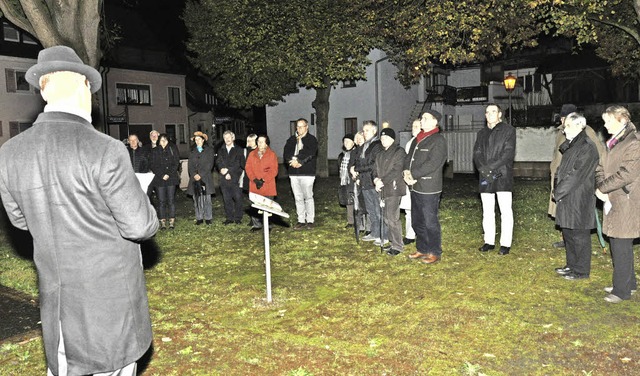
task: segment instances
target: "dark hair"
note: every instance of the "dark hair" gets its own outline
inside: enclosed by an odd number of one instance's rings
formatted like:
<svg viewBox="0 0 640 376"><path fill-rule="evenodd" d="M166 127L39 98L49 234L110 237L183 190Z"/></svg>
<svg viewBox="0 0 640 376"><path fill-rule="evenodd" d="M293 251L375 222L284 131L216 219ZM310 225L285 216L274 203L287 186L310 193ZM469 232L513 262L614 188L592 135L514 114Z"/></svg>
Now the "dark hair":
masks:
<svg viewBox="0 0 640 376"><path fill-rule="evenodd" d="M162 134L159 134L158 138L158 142L163 138L165 138L169 144L170 142L171 144L171 140L168 135L169 134L164 133L160 133Z"/></svg>
<svg viewBox="0 0 640 376"><path fill-rule="evenodd" d="M260 134L256 139L256 144L259 138L265 138L266 142L266 143L269 147L270 143L270 140L268 135L264 134Z"/></svg>
<svg viewBox="0 0 640 376"><path fill-rule="evenodd" d="M485 108L487 108L491 106L493 106L497 107L498 111L502 113L503 113L503 110L502 109L498 104L494 103L491 103L487 104Z"/></svg>

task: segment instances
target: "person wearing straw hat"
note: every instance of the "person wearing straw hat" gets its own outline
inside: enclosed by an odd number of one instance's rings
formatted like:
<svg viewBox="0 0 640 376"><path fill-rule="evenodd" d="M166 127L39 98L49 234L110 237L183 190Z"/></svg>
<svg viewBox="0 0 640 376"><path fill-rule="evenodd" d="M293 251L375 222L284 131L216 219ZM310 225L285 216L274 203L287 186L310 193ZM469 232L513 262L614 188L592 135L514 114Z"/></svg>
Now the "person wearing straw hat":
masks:
<svg viewBox="0 0 640 376"><path fill-rule="evenodd" d="M132 169L125 146L118 140L96 131L91 123L91 94L99 90L102 82L100 74L92 67L84 64L72 48L54 45L39 52L37 63L26 72L26 81L40 90L40 94L47 103L32 127L7 141L0 149L0 194L11 224L32 234L34 246L34 260L38 274L43 340L49 375L136 375L136 361L151 347L152 335L146 288L139 242L154 236L159 226L156 214Z"/></svg>
<svg viewBox="0 0 640 376"><path fill-rule="evenodd" d="M195 224L200 226L204 221L207 225L211 224L213 215L212 210L211 195L215 193L212 173L215 158L213 148L207 144L208 136L204 133L197 130L192 138L194 145L190 153L188 160L188 173L190 178L187 189L187 194L193 196L195 215L196 219Z"/></svg>

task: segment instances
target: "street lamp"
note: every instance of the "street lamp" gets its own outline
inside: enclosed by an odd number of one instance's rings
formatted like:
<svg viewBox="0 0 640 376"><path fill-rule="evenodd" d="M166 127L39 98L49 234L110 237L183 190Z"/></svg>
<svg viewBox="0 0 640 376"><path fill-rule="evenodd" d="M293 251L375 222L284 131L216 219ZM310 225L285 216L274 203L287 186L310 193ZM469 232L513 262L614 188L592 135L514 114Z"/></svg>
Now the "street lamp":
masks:
<svg viewBox="0 0 640 376"><path fill-rule="evenodd" d="M512 125L512 98L511 100L512 93L515 88L517 77L513 76L511 72L510 71L506 77L505 77L503 82L504 84L505 90L507 91L509 100L509 124Z"/></svg>

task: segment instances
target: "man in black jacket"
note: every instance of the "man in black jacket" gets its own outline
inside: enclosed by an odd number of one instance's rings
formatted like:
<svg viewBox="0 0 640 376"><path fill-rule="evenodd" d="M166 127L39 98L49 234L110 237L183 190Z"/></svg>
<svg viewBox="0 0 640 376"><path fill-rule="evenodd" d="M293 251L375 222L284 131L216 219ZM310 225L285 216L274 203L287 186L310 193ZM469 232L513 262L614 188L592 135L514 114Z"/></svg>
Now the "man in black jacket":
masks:
<svg viewBox="0 0 640 376"><path fill-rule="evenodd" d="M235 145L235 135L232 131L228 130L223 133L224 144L219 149L217 153L215 165L221 176L220 183L220 187L223 198L226 219L223 223L226 225L234 223L241 223L243 212L243 197L240 185L245 164L244 149Z"/></svg>
<svg viewBox="0 0 640 376"><path fill-rule="evenodd" d="M502 122L502 112L499 106L495 104L491 104L486 107L485 115L487 122L487 127L482 129L478 132L473 154L474 163L479 172L479 188L483 209L484 244L478 249L482 252L486 252L495 248L496 227L495 222L495 206L496 196L499 205L501 217L500 247L499 254L505 255L510 252L513 233L512 191L513 187L513 165L515 156L516 136L515 129L510 125Z"/></svg>
<svg viewBox="0 0 640 376"><path fill-rule="evenodd" d="M438 124L441 118L441 113L430 109L421 114L421 131L414 137L404 162L404 180L410 189L411 203L412 226L416 234L416 245L417 251L409 256L410 259L420 260L423 264L431 264L440 260L442 254L441 233L441 228L438 215L439 205L443 182L443 168L448 156L447 143L444 137L439 131Z"/></svg>
<svg viewBox="0 0 640 376"><path fill-rule="evenodd" d="M404 246L402 236L402 224L400 220L400 199L406 192L406 185L403 180L403 167L406 154L403 148L395 143L396 136L395 131L391 128L383 128L380 134L380 140L383 147L375 163L375 168L372 173L374 183L376 191L381 192L385 199L385 204L381 214L384 220L384 224L388 234L391 245L387 252L388 255L395 256L402 252ZM371 225L378 226L378 222Z"/></svg>
<svg viewBox="0 0 640 376"><path fill-rule="evenodd" d="M377 245L386 243L387 238L385 229L385 234L380 234L380 226L376 224L380 222L381 211L379 194L376 191L373 181L372 172L375 167L375 163L376 157L383 148L377 136L378 127L374 120L368 120L363 123L363 133L365 140L364 144L358 149L358 154L355 159L355 163L351 169L352 175L362 193L366 211L369 217L371 233L361 240L372 241Z"/></svg>
<svg viewBox="0 0 640 376"><path fill-rule="evenodd" d="M142 146L137 135L135 134L130 134L128 137L128 146L127 148L132 166L135 173L145 173L149 172L149 164L150 164L148 151L144 148Z"/></svg>
<svg viewBox="0 0 640 376"><path fill-rule="evenodd" d="M556 204L556 226L561 227L566 249L566 266L555 269L558 274L563 275L565 279L572 280L588 278L590 273L591 257L591 246L590 231L596 226L595 213L595 171L599 161L599 155L596 147L585 131L586 121L584 117L576 113L571 113L566 118L563 131L567 139L559 147L562 157L556 176L553 198Z"/></svg>
<svg viewBox="0 0 640 376"><path fill-rule="evenodd" d="M309 133L309 125L306 119L301 118L296 121L296 133L287 140L284 149L283 158L288 168L288 172L291 183L291 187L295 200L297 216L297 223L293 228L297 230L305 228L309 229L313 228L315 219L315 207L313 193L313 187L315 179L318 144L316 137Z"/></svg>

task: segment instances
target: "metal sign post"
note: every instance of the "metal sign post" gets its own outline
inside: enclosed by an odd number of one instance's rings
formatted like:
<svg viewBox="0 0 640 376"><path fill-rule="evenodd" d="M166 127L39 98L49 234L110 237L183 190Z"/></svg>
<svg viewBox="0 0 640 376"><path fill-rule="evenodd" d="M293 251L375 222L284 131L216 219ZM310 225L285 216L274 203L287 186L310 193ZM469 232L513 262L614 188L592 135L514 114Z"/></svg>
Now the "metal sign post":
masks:
<svg viewBox="0 0 640 376"><path fill-rule="evenodd" d="M269 217L273 214L275 214L289 219L289 214L283 212L281 206L274 201L262 196L250 192L249 198L253 203L251 206L263 212L263 227L265 250L266 287L267 291L267 302L272 303L271 282L270 251L269 224Z"/></svg>

